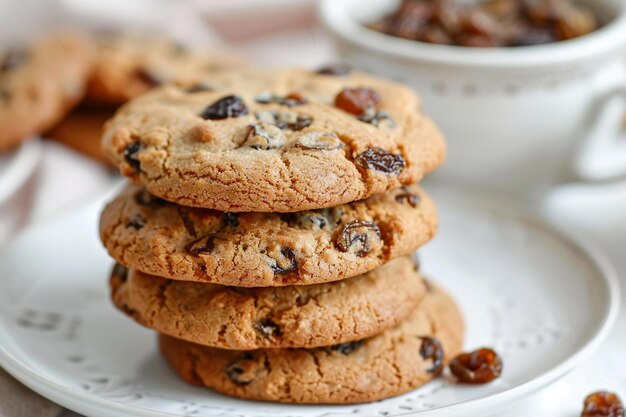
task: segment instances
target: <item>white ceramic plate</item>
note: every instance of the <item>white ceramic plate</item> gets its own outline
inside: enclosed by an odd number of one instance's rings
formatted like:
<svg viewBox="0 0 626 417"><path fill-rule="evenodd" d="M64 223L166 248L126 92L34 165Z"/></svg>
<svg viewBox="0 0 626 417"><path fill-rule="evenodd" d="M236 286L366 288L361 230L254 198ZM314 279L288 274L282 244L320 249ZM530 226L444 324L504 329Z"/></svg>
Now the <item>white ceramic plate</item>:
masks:
<svg viewBox="0 0 626 417"><path fill-rule="evenodd" d="M532 217L498 204L438 191L435 198L440 202L442 227L439 237L420 254L424 271L456 296L465 312L468 325L467 349L490 345L502 354L505 366L503 376L492 384L477 387L456 385L447 376L403 396L370 404L342 406L294 406L237 400L187 385L179 380L158 355L154 335L114 310L108 300L107 277L111 262L97 240L96 224L101 201L53 221L32 227L5 250L0 260L0 364L27 385L60 404L90 416L275 416L412 415L487 415L563 376L596 349L614 321L619 298L616 280L611 270L601 258Z"/></svg>
<svg viewBox="0 0 626 417"><path fill-rule="evenodd" d="M0 154L0 206L13 195L28 180L35 170L40 159L41 155L42 143L38 140L30 140L25 142L16 149L8 153Z"/></svg>

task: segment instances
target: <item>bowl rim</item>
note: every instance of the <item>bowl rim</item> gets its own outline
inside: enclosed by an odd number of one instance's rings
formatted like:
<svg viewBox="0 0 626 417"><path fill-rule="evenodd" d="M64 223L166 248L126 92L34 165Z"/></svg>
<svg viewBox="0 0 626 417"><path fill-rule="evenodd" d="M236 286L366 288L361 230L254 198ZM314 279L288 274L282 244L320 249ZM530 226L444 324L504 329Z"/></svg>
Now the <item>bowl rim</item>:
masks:
<svg viewBox="0 0 626 417"><path fill-rule="evenodd" d="M321 0L318 4L318 14L325 27L334 35L345 41L365 49L411 61L417 61L452 66L490 68L531 68L569 64L578 61L585 61L611 53L626 49L626 2L622 1L617 2L620 9L616 17L605 25L589 34L574 39L541 45L521 47L477 48L430 44L396 37L378 32L366 27L346 12L347 8L358 2L359 7L365 7L370 3L359 0Z"/></svg>

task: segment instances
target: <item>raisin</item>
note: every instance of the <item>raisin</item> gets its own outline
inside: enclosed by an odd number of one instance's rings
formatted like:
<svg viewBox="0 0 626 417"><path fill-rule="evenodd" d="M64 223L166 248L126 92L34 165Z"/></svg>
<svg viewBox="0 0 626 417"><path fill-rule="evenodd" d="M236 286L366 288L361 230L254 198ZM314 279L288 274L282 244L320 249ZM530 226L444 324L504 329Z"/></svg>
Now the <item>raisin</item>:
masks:
<svg viewBox="0 0 626 417"><path fill-rule="evenodd" d="M414 2L404 2L399 10L392 18L389 23L389 30L396 36L409 39L415 39L422 33L424 24L430 21L435 11L430 7L422 3Z"/></svg>
<svg viewBox="0 0 626 417"><path fill-rule="evenodd" d="M481 384L490 382L497 378L501 375L503 364L498 354L490 348L482 348L475 351L467 353L463 353L454 358L449 365L451 371L457 378L460 382L474 384Z"/></svg>
<svg viewBox="0 0 626 417"><path fill-rule="evenodd" d="M585 398L583 410L581 417L624 417L626 413L624 406L618 396L614 393L603 391L596 392L589 395Z"/></svg>
<svg viewBox="0 0 626 417"><path fill-rule="evenodd" d="M152 72L144 68L137 68L134 73L135 77L139 80L144 84L151 87L155 87L162 84L164 81Z"/></svg>
<svg viewBox="0 0 626 417"><path fill-rule="evenodd" d="M143 228L145 224L145 219L142 215L138 214L134 214L128 221L126 225L127 227L131 227L135 229L135 230L139 230Z"/></svg>
<svg viewBox="0 0 626 417"><path fill-rule="evenodd" d="M281 332L279 327L273 320L269 319L265 319L255 324L255 328L258 332L266 338L269 338L273 336L280 336Z"/></svg>
<svg viewBox="0 0 626 417"><path fill-rule="evenodd" d="M495 39L495 35L498 30L496 23L490 15L480 10L467 10L463 15L462 23L466 32L475 35L482 36L490 40L493 46L497 46L499 42Z"/></svg>
<svg viewBox="0 0 626 417"><path fill-rule="evenodd" d="M266 356L262 355L257 359L253 353L247 352L234 362L228 365L224 370L225 373L230 380L236 384L242 386L248 385L258 379L266 376L269 371L269 362Z"/></svg>
<svg viewBox="0 0 626 417"><path fill-rule="evenodd" d="M312 119L307 116L303 116L299 115L295 121L285 121L279 120L276 124L279 128L283 129L287 129L295 131L301 130L308 126L312 123Z"/></svg>
<svg viewBox="0 0 626 417"><path fill-rule="evenodd" d="M302 216L301 221L302 224L310 224L313 228L324 229L328 224L326 217L319 215L316 215L312 216Z"/></svg>
<svg viewBox="0 0 626 417"><path fill-rule="evenodd" d="M331 346L331 350L336 351L344 355L348 355L360 347L364 344L364 340L359 340L355 341L338 344L333 346Z"/></svg>
<svg viewBox="0 0 626 417"><path fill-rule="evenodd" d="M381 99L379 93L370 88L363 87L359 88L347 88L342 90L335 98L335 106L347 112L355 115L359 115L366 111L369 108L375 107Z"/></svg>
<svg viewBox="0 0 626 417"><path fill-rule="evenodd" d="M138 157L139 151L141 150L142 146L138 140L129 144L124 151L123 155L126 161L135 171L141 171L140 161Z"/></svg>
<svg viewBox="0 0 626 417"><path fill-rule="evenodd" d="M362 113L358 116L358 120L386 130L390 130L396 128L396 123L388 113L383 111L377 110L373 108L369 108Z"/></svg>
<svg viewBox="0 0 626 417"><path fill-rule="evenodd" d="M444 0L404 0L393 13L367 26L371 29L399 37L431 43L478 47L535 45L578 37L594 30L598 27L598 21L589 9L579 6L568 0L492 0L466 3Z"/></svg>
<svg viewBox="0 0 626 417"><path fill-rule="evenodd" d="M483 48L490 47L494 47L498 46L497 42L494 39L484 35L474 34L468 34L457 37L457 43L459 46L470 47Z"/></svg>
<svg viewBox="0 0 626 417"><path fill-rule="evenodd" d="M366 255L372 251L372 246L380 241L380 230L378 226L372 222L358 220L347 223L339 233L336 242L337 247L343 252L351 252L357 256L362 257Z"/></svg>
<svg viewBox="0 0 626 417"><path fill-rule="evenodd" d="M435 375L439 375L443 371L444 363L444 351L442 346L440 342L437 338L431 337L419 337L422 343L420 349L420 354L423 359L428 360L432 360L432 366L426 370L427 372Z"/></svg>
<svg viewBox="0 0 626 417"><path fill-rule="evenodd" d="M308 103L308 100L301 94L296 92L292 92L283 98L283 103L281 103L291 107L292 106L296 106L306 104Z"/></svg>
<svg viewBox="0 0 626 417"><path fill-rule="evenodd" d="M221 237L215 234L208 234L188 243L185 247L187 252L193 255L198 255L202 253L207 253L212 251L215 247L216 240L223 240Z"/></svg>
<svg viewBox="0 0 626 417"><path fill-rule="evenodd" d="M427 28L422 31L417 39L422 42L438 44L442 44L449 45L453 43L453 39L451 35L444 30L444 28L440 26L432 26Z"/></svg>
<svg viewBox="0 0 626 417"><path fill-rule="evenodd" d="M0 72L8 72L16 69L22 66L27 62L29 58L29 54L26 50L20 49L14 49L16 50L11 50L5 53L3 58L0 64Z"/></svg>
<svg viewBox="0 0 626 417"><path fill-rule="evenodd" d="M370 169L388 174L398 175L405 169L405 162L403 157L399 154L394 154L383 149L377 148L371 148L361 153L355 158L355 162L362 167L366 169Z"/></svg>
<svg viewBox="0 0 626 417"><path fill-rule="evenodd" d="M257 119L264 123L276 125L279 129L286 129L295 131L299 131L308 126L312 123L312 118L308 116L291 111L283 112L263 111L259 111L254 113Z"/></svg>
<svg viewBox="0 0 626 417"><path fill-rule="evenodd" d="M337 63L335 64L331 64L320 68L315 72L318 74L334 76L344 76L350 73L352 69L349 65L341 63Z"/></svg>
<svg viewBox="0 0 626 417"><path fill-rule="evenodd" d="M284 247L279 250L277 249L273 250L267 255L275 261L274 265L272 267L275 273L281 274L291 272L297 269L297 264L296 255L293 249L288 247Z"/></svg>
<svg viewBox="0 0 626 417"><path fill-rule="evenodd" d="M128 277L128 268L121 264L116 262L113 268L112 273L112 278L119 280L121 282L126 282Z"/></svg>
<svg viewBox="0 0 626 417"><path fill-rule="evenodd" d="M338 225L341 221L341 217L343 214L343 209L336 207L332 208L322 209L295 213L285 213L281 214L281 218L288 223L289 227L299 227L307 229L329 229L334 226Z"/></svg>
<svg viewBox="0 0 626 417"><path fill-rule="evenodd" d="M271 93L263 93L254 98L256 102L262 104L267 104L274 103L291 107L302 105L307 103L307 100L303 96L298 93L292 93L286 96L281 96L275 95Z"/></svg>
<svg viewBox="0 0 626 417"><path fill-rule="evenodd" d="M306 305L310 300L310 298L306 293L302 293L296 297L296 305L301 307L302 306Z"/></svg>
<svg viewBox="0 0 626 417"><path fill-rule="evenodd" d="M542 2L536 1L524 1L524 13L526 18L535 25L540 26L546 25L558 18L560 14L557 8L557 2L551 1Z"/></svg>
<svg viewBox="0 0 626 417"><path fill-rule="evenodd" d="M206 120L217 120L246 115L248 114L248 109L240 96L235 95L231 95L222 98L208 106L200 113L200 117Z"/></svg>
<svg viewBox="0 0 626 417"><path fill-rule="evenodd" d="M561 17L555 20L555 31L560 39L571 39L585 34L594 30L595 23L594 15L588 10L580 8L568 7Z"/></svg>
<svg viewBox="0 0 626 417"><path fill-rule="evenodd" d="M239 224L238 216L236 213L226 212L224 213L223 214L223 222L224 226L236 227L240 225Z"/></svg>
<svg viewBox="0 0 626 417"><path fill-rule="evenodd" d="M286 138L280 127L273 124L269 124L264 122L258 122L250 126L250 129L245 141L242 146L249 147L258 150L266 150L277 149L283 146L286 141Z"/></svg>
<svg viewBox="0 0 626 417"><path fill-rule="evenodd" d="M395 201L399 203L407 203L412 207L416 208L420 203L421 202L421 198L419 195L411 193L405 188L403 188L403 192L395 196Z"/></svg>
<svg viewBox="0 0 626 417"><path fill-rule="evenodd" d="M296 140L295 145L298 148L306 150L334 150L343 148L344 144L334 132L311 131L313 132L308 132L302 135Z"/></svg>
<svg viewBox="0 0 626 417"><path fill-rule="evenodd" d="M311 211L310 212L290 213L284 214L283 218L291 227L295 226L307 229L324 229L329 223L328 218L323 214L323 210L319 212Z"/></svg>
<svg viewBox="0 0 626 417"><path fill-rule="evenodd" d="M151 194L146 190L144 189L140 191L135 195L135 201L139 204L143 206L154 208L160 207L168 203L164 200Z"/></svg>

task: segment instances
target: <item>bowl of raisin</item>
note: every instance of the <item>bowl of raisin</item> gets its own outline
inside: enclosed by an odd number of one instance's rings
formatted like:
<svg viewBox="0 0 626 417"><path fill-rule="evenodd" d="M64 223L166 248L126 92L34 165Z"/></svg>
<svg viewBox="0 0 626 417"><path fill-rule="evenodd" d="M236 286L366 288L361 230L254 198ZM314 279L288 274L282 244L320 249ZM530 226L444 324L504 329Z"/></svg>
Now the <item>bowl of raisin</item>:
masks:
<svg viewBox="0 0 626 417"><path fill-rule="evenodd" d="M426 111L443 131L449 145L446 164L434 175L451 182L527 197L536 192L538 187L552 186L567 176L582 180L612 180L625 174L623 165L603 160L619 151L616 147L595 153L589 151L605 143L592 137L596 124L614 96L626 99L626 3L619 0L323 0L319 4L320 18L333 40L340 59L353 67L404 83L415 89L421 97ZM606 132L620 131L620 126L606 127Z"/></svg>

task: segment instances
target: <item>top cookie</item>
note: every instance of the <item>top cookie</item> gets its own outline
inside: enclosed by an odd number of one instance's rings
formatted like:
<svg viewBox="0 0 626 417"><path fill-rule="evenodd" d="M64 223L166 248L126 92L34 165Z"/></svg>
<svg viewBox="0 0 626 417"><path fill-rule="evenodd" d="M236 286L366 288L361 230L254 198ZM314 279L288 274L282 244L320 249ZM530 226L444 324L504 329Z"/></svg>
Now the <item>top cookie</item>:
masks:
<svg viewBox="0 0 626 417"><path fill-rule="evenodd" d="M88 87L87 98L91 103L119 105L163 83L180 80L189 80L200 81L212 71L240 66L244 63L243 59L231 53L215 48L192 48L164 37L144 34L110 34L96 37L96 54L95 67Z"/></svg>
<svg viewBox="0 0 626 417"><path fill-rule="evenodd" d="M43 38L26 47L8 50L0 54L0 151L7 150L29 136L40 133L48 129L58 121L83 97L86 82L91 66L91 45L89 41L77 34L66 33Z"/></svg>
<svg viewBox="0 0 626 417"><path fill-rule="evenodd" d="M123 173L155 195L178 204L235 212L290 212L329 207L353 201L419 180L443 161L445 146L439 130L421 111L419 99L407 87L356 72L340 75L297 69L269 70L246 69L215 74L210 83L182 87L171 85L156 89L124 106L106 126L102 144Z"/></svg>

